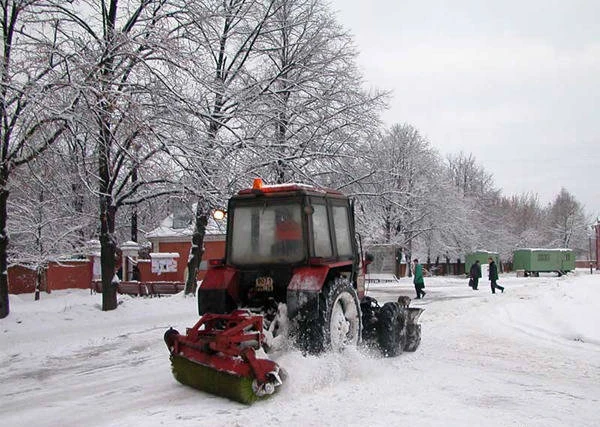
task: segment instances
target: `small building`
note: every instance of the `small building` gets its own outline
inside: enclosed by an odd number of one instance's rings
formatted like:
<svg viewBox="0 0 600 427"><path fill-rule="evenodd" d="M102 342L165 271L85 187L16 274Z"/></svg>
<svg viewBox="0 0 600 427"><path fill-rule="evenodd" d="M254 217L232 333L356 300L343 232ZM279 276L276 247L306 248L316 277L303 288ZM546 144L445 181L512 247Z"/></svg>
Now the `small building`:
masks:
<svg viewBox="0 0 600 427"><path fill-rule="evenodd" d="M560 275L575 269L575 257L572 250L567 248L546 249L544 248L524 248L513 251L513 269L517 271L522 270L526 276L531 275L537 276L542 272L556 272Z"/></svg>
<svg viewBox="0 0 600 427"><path fill-rule="evenodd" d="M170 214L160 224L157 228L147 233L146 238L152 243L151 260L138 260L138 267L144 280L164 280L185 282L187 275L187 263L190 254L191 242L194 226L192 222L193 217L185 218L176 214ZM200 281L207 271L207 259L224 258L225 254L226 220L218 221L210 217L207 226L204 242L204 253L197 276Z"/></svg>
<svg viewBox="0 0 600 427"><path fill-rule="evenodd" d="M487 274L488 259L492 258L496 264L499 272L502 270L501 264L499 259L499 255L497 252L493 252L485 250L476 250L466 254L465 259L465 274L469 276L470 269L473 264L478 260L482 267L482 275L484 278Z"/></svg>
<svg viewBox="0 0 600 427"><path fill-rule="evenodd" d="M400 246L393 244L375 244L366 248L366 252L373 256L373 260L367 268L366 281L375 283L382 282L396 282L399 277L403 277L406 273L406 265L402 259L403 252Z"/></svg>

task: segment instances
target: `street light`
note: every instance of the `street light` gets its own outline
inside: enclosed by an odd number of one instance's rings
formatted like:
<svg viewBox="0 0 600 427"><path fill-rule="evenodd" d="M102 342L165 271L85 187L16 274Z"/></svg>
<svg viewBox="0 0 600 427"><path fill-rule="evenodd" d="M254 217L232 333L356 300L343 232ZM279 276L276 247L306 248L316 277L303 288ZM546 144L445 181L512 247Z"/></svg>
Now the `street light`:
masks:
<svg viewBox="0 0 600 427"><path fill-rule="evenodd" d="M596 266L596 270L600 269L600 258L598 253L600 245L599 238L600 240L600 217L598 217L596 223L591 225L591 229L595 232L595 250L596 260L595 258ZM589 248L590 270L590 274L592 274L592 246L591 241L593 237L589 236Z"/></svg>
<svg viewBox="0 0 600 427"><path fill-rule="evenodd" d="M213 212L213 218L216 220L220 221L224 219L226 215L226 213L224 210L220 209L215 209Z"/></svg>
<svg viewBox="0 0 600 427"><path fill-rule="evenodd" d="M589 262L590 274L593 274L592 265L593 265L592 260L592 249L591 240L591 236L589 236Z"/></svg>

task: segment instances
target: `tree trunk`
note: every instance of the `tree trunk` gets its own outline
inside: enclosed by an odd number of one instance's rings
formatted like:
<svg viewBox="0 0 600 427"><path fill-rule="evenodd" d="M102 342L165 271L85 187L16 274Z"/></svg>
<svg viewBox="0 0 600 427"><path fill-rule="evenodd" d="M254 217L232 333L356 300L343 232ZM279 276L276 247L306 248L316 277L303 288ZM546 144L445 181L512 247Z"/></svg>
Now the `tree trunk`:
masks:
<svg viewBox="0 0 600 427"><path fill-rule="evenodd" d="M113 204L113 200L109 184L110 180L110 169L109 165L111 141L111 136L109 122L106 115L101 117L99 121L100 127L100 144L98 165L99 169L99 193L100 229L101 261L102 301L102 310L105 311L116 309L117 305L117 291L116 287L113 283L113 278L115 274L115 265L116 243L114 239L115 216L117 209Z"/></svg>
<svg viewBox="0 0 600 427"><path fill-rule="evenodd" d="M401 267L402 259L403 255L402 248L396 248L395 253L395 274L398 278L402 277L402 272Z"/></svg>
<svg viewBox="0 0 600 427"><path fill-rule="evenodd" d="M8 316L9 312L8 278L7 265L7 254L8 240L9 240L6 228L7 218L7 201L9 194L8 190L6 190L6 180L2 177L0 184L0 318L4 318Z"/></svg>
<svg viewBox="0 0 600 427"><path fill-rule="evenodd" d="M131 221L131 241L138 242L138 215L137 204L132 206ZM135 185L138 179L138 171L137 166L134 166L132 173L131 180L132 184Z"/></svg>
<svg viewBox="0 0 600 427"><path fill-rule="evenodd" d="M113 199L111 181L111 151L114 136L111 127L111 115L115 100L110 88L110 83L115 78L114 63L115 58L111 52L115 38L115 25L117 18L117 1L111 0L107 9L104 24L104 41L106 45L106 49L102 56L102 61L100 67L100 96L98 100L100 110L97 118L99 130L98 166L100 225L102 300L102 311L116 310L117 304L117 290L114 284L116 244L114 237L115 218L117 209L113 204Z"/></svg>
<svg viewBox="0 0 600 427"><path fill-rule="evenodd" d="M408 275L409 278L412 277L412 240L413 239L409 238L407 243L406 256Z"/></svg>
<svg viewBox="0 0 600 427"><path fill-rule="evenodd" d="M285 111L281 111L279 115L277 126L277 140L281 151L279 155L285 157L285 146L287 138L287 130L288 122ZM283 158L279 158L276 163L276 184L284 184L288 178L288 167L287 163ZM287 99L290 96L283 93L283 106L280 108L285 109L287 106Z"/></svg>
<svg viewBox="0 0 600 427"><path fill-rule="evenodd" d="M133 206L132 208L131 219L131 241L136 242L138 241L138 215L137 206Z"/></svg>
<svg viewBox="0 0 600 427"><path fill-rule="evenodd" d="M114 221L116 212L116 208L110 205L108 201L109 197L105 196L101 196L101 231L100 235L101 253L101 269L102 291L102 310L107 311L117 309L117 287L113 280L115 273L115 264L116 246L113 235L114 231Z"/></svg>
<svg viewBox="0 0 600 427"><path fill-rule="evenodd" d="M196 280L197 272L199 268L204 251L203 243L208 221L208 215L209 211L204 198L200 197L198 201L195 216L195 223L194 232L192 238L192 245L190 251L190 255L187 268L188 272L188 276L186 281L185 290L186 295L195 293L196 287Z"/></svg>
<svg viewBox="0 0 600 427"><path fill-rule="evenodd" d="M72 198L72 203L73 209L75 213L76 218L84 218L84 211L85 199L83 195L83 185L80 180L76 180L71 184ZM79 237L79 242L73 241L72 244L74 249L81 246L86 239L85 229L82 227L77 230L77 234Z"/></svg>
<svg viewBox="0 0 600 427"><path fill-rule="evenodd" d="M44 266L42 265L38 265L36 271L36 284L35 289L34 300L37 301L40 299L40 290L41 290L44 273Z"/></svg>

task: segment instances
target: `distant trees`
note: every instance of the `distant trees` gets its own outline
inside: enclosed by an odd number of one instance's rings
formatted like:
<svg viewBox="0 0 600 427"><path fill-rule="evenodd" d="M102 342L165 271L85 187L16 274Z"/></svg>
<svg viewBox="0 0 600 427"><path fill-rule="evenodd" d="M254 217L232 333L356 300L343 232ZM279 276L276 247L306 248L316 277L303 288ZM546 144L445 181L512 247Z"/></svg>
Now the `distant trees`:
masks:
<svg viewBox="0 0 600 427"><path fill-rule="evenodd" d="M12 189L9 204L11 215L8 219L8 226L11 231L12 240L9 250L10 260L33 267L43 266L48 261L64 255L82 252L86 241L96 237L95 229L94 201L92 195L82 184L78 169L71 169L71 159L81 160L81 169L85 169L83 160L70 150L69 146L63 142L56 143L54 148L15 173L14 180L20 184Z"/></svg>
<svg viewBox="0 0 600 427"><path fill-rule="evenodd" d="M495 248L502 239L503 235L501 213L498 205L500 193L495 187L493 176L486 171L477 161L474 155L460 152L455 155L451 154L446 157L447 173L451 184L455 189L460 200L461 208L464 212L464 219L467 224L468 233L452 231L453 238L460 250L456 257L462 257L465 252L486 247L489 242L494 242ZM456 221L460 224L462 220Z"/></svg>
<svg viewBox="0 0 600 427"><path fill-rule="evenodd" d="M494 249L500 252L502 256L508 258L512 253L515 248L540 247L545 246L544 236L540 229L543 223L545 216L544 210L541 206L537 195L529 193L509 196L500 196L494 205L495 210L499 219L497 228L501 230L501 234L497 241L497 247Z"/></svg>
<svg viewBox="0 0 600 427"><path fill-rule="evenodd" d="M537 195L529 193L504 197L496 187L493 178L477 161L473 154L460 153L447 156L444 163L440 160L439 154L422 139L416 129L409 125L395 125L379 139L365 146L373 173L372 180L362 181L364 195L360 208L369 216L370 224L360 223L361 228L368 237L368 243L389 243L399 245L409 254L414 251L429 258L463 258L466 253L480 249L496 251L505 259L510 259L514 249L521 247L564 247L582 251L587 243L586 234L588 221L579 202L567 190L562 189L553 202L546 207L541 206Z"/></svg>

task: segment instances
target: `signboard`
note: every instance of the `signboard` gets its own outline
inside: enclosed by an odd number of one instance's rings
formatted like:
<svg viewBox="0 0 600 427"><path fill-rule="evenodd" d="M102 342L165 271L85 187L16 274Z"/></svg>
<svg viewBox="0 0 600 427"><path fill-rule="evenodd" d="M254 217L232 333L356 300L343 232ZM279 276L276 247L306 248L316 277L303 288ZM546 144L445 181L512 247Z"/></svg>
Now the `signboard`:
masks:
<svg viewBox="0 0 600 427"><path fill-rule="evenodd" d="M151 273L158 274L172 272L177 272L177 265L179 254L177 253L150 253L151 261Z"/></svg>

